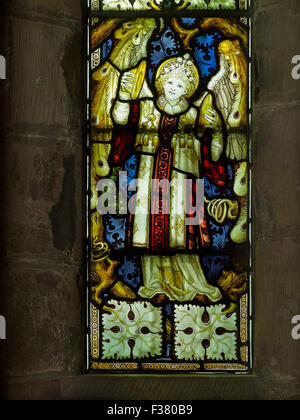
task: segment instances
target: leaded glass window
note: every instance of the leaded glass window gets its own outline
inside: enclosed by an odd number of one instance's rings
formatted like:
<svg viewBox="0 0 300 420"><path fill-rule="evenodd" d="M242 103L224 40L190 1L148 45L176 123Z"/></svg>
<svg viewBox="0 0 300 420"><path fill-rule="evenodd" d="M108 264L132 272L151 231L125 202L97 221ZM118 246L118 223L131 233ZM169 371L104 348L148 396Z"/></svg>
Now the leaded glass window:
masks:
<svg viewBox="0 0 300 420"><path fill-rule="evenodd" d="M87 211L87 284L88 370L95 372L227 372L246 373L252 368L251 313L251 171L250 123L251 119L251 8L248 0L122 0L110 1L89 0L88 5L88 67L87 88L88 110L87 160L88 172Z"/></svg>

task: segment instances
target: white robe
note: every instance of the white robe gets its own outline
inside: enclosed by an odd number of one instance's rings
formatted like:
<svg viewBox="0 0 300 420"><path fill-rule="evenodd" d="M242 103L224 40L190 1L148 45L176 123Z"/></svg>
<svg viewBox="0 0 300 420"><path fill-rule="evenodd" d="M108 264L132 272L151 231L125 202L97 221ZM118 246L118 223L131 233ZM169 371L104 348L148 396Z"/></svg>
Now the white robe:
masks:
<svg viewBox="0 0 300 420"><path fill-rule="evenodd" d="M157 294L166 294L171 301L192 301L197 294L205 295L213 302L220 300L222 296L219 289L208 284L201 266L199 255L193 254L176 253L176 251L186 249L186 227L185 223L186 211L184 196L182 189L184 182L191 175L199 179L199 166L201 158L201 142L195 135L195 129L202 100L196 107L192 106L179 117L178 128L171 141L172 156L171 185L177 182L177 188L172 189L170 203L169 247L175 251L174 256L159 256L146 254L141 257L144 283L140 288L138 293L141 297L151 299ZM156 155L159 145L159 138L158 134L161 120L163 114L152 100L141 100L139 127L134 149L140 153L140 161L138 171L138 179L143 180L137 188L135 213L133 219L133 247L150 249L151 197L151 188ZM113 111L114 117L118 123L126 124L128 120L129 105L125 103L119 103Z"/></svg>

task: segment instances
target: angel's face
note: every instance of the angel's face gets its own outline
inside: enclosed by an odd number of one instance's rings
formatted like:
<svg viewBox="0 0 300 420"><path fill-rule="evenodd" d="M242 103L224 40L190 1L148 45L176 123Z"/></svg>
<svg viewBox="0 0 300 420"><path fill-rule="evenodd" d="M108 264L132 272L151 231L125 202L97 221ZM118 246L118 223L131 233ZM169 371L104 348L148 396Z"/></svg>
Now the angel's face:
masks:
<svg viewBox="0 0 300 420"><path fill-rule="evenodd" d="M178 102L183 96L187 94L187 84L179 79L171 78L169 78L164 84L163 86L165 95L165 98L170 102Z"/></svg>

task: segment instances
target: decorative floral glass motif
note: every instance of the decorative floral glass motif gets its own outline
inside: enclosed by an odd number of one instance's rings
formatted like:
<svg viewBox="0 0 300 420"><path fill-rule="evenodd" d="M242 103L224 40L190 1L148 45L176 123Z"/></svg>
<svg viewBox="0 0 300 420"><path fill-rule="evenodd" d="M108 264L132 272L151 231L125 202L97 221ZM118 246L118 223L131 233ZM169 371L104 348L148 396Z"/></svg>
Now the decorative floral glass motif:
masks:
<svg viewBox="0 0 300 420"><path fill-rule="evenodd" d="M251 345L250 187L251 174L249 122L251 109L250 92L250 10L248 2L243 0L107 1L90 0L89 19L88 128L88 287L88 370L124 372L207 372L212 371L249 372L252 366ZM145 16L147 9L155 13ZM210 10L209 17L204 15L205 10ZM226 18L221 12L226 9Z"/></svg>

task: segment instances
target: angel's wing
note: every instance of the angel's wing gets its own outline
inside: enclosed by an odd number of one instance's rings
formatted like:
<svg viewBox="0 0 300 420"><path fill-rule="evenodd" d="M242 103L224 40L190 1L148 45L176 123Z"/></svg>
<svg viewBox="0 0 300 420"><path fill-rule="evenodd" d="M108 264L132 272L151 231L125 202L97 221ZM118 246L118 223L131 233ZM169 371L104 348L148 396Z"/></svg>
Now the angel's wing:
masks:
<svg viewBox="0 0 300 420"><path fill-rule="evenodd" d="M220 66L220 70L211 80L208 85L208 88L215 93L216 101L217 106L221 112L228 129L229 134L226 153L232 159L240 161L246 158L247 154L247 140L246 136L247 116L247 76L246 69L247 65L245 56L238 40L233 41L227 40L220 43L219 48Z"/></svg>
<svg viewBox="0 0 300 420"><path fill-rule="evenodd" d="M93 84L91 107L91 116L92 140L102 142L93 146L92 157L92 172L94 181L93 184L93 197L97 198L95 186L98 179L107 176L110 170L109 161L109 157L111 149L110 142L112 138L114 123L111 117L111 109L114 102L117 97L120 73L137 65L141 59L147 55L147 44L156 26L156 19L140 19L124 22L118 19L114 19L102 24L93 31L92 36L92 44L93 48L100 47L102 42L111 37L112 41L112 46L110 54L102 65L94 70L92 74ZM142 76L141 71L138 75L137 86L141 83L140 80ZM93 208L95 203L93 199Z"/></svg>
<svg viewBox="0 0 300 420"><path fill-rule="evenodd" d="M120 74L124 70L129 69L137 65L142 58L146 57L147 53L147 44L156 25L155 19L136 19L136 20L125 22L113 33L113 44L112 49L107 61L98 69L93 73L92 77L94 81L94 85L92 97L91 116L91 123L94 128L98 130L105 131L111 130L113 126L110 114L112 104L116 97ZM97 39L103 40L108 37L109 31L115 29L116 23L113 19L108 26L100 26L104 34L97 27L92 36L94 46ZM105 139L99 131L99 137L93 140L108 141L111 139L106 135Z"/></svg>

